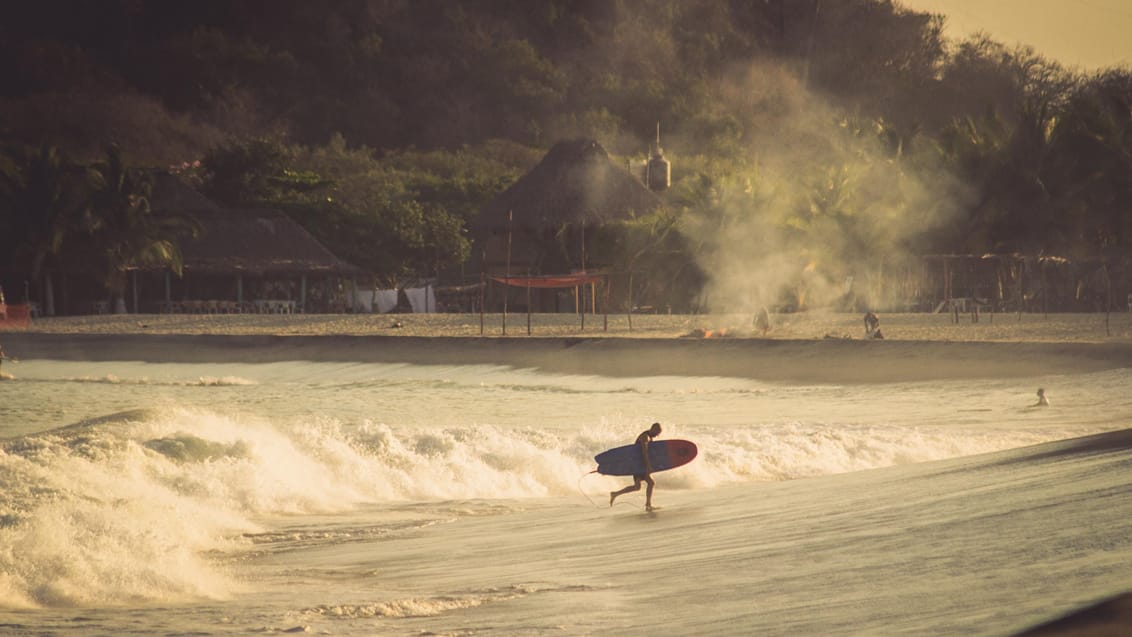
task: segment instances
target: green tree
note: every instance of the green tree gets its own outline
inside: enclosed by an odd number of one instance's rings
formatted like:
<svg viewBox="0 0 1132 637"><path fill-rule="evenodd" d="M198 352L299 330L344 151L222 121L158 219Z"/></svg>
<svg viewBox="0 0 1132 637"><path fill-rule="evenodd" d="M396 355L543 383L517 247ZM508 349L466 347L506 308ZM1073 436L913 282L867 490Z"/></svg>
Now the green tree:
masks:
<svg viewBox="0 0 1132 637"><path fill-rule="evenodd" d="M199 229L190 219L172 216L156 216L151 213L149 202L151 184L147 176L126 166L120 148L112 146L107 150L106 159L89 166L90 190L84 234L84 247L68 254L74 264L89 262L114 301L124 298L130 268L169 267L180 277L183 262L178 240L187 232L194 234Z"/></svg>
<svg viewBox="0 0 1132 637"><path fill-rule="evenodd" d="M997 180L1007 167L1003 165L1006 147L1009 142L1009 133L1002 121L992 113L982 118L968 118L954 122L941 136L939 142L940 152L961 182L961 191L955 194L964 201L963 214L957 215L932 242L932 251L982 253L993 251L996 247L991 226L1005 215L1002 204L998 199L996 185Z"/></svg>
<svg viewBox="0 0 1132 637"><path fill-rule="evenodd" d="M0 156L0 251L9 267L23 270L34 281L38 281L46 268L59 256L66 236L73 228L80 205L75 188L81 183L61 152L54 147L43 146L36 150L23 146L9 146Z"/></svg>
<svg viewBox="0 0 1132 637"><path fill-rule="evenodd" d="M204 172L204 193L216 201L233 206L251 207L283 202L292 198L294 181L291 176L298 174L292 169L293 159L291 150L279 141L267 138L234 139L209 150L201 162ZM319 185L320 179L305 179L305 185L312 187Z"/></svg>
<svg viewBox="0 0 1132 637"><path fill-rule="evenodd" d="M334 249L340 257L376 273L390 283L435 273L438 269L467 260L470 244L464 234L464 222L460 215L448 210L441 201L424 199L414 187L420 184L419 175L399 169L395 161L385 162L378 160L369 148L348 148L343 138L337 136L325 147L298 151L297 164L304 172L328 176L331 182L305 199L298 198L286 209L315 236Z"/></svg>
<svg viewBox="0 0 1132 637"><path fill-rule="evenodd" d="M1079 256L1102 254L1131 254L1132 250L1132 185L1128 177L1132 172L1132 76L1128 70L1113 70L1100 73L1086 81L1072 94L1064 111L1051 132L1051 151L1057 179L1057 205L1066 238L1064 247L1069 254Z"/></svg>
<svg viewBox="0 0 1132 637"><path fill-rule="evenodd" d="M1062 180L1050 137L1065 111L1066 97L1074 92L1079 79L1027 47L1009 49L984 37L965 42L945 73L944 83L959 89L964 86L973 87L962 110L979 109L979 113L957 118L939 135L940 149L967 188L967 214L961 217L947 248L951 250L1038 253L1056 251L1064 244L1064 226L1056 203L1058 184Z"/></svg>

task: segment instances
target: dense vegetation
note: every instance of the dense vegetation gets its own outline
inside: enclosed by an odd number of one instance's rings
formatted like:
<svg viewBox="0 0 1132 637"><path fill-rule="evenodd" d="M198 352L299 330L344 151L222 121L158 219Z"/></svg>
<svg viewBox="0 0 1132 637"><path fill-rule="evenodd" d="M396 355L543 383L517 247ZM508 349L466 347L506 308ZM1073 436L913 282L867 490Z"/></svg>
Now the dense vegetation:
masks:
<svg viewBox="0 0 1132 637"><path fill-rule="evenodd" d="M124 0L44 0L7 6L0 24L0 175L0 268L39 275L96 260L108 289L120 288L122 267L133 262L178 262L173 229L146 216L145 183L122 167L175 167L213 198L231 206L272 204L294 216L340 256L394 281L463 263L472 251L466 229L482 205L533 165L556 140L594 137L622 161L641 161L661 124L674 179L664 209L623 229L633 240L604 240L634 253L610 260L644 270L703 273L715 297L765 303L786 282L815 271L830 285L883 259L909 254L1011 252L1072 257L1129 256L1132 242L1132 71L1117 67L1088 75L1059 65L1028 48L1008 48L983 36L958 43L943 38L943 17L914 13L885 0L347 0L327 4L298 0L200 0L189 4ZM752 286L752 271L768 275Z"/></svg>

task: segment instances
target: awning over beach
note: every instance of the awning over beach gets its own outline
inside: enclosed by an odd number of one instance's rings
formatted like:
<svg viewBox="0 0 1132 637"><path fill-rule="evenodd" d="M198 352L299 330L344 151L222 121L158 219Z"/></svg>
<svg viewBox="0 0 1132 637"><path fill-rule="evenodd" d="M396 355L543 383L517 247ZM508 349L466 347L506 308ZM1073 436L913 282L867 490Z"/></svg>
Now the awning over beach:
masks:
<svg viewBox="0 0 1132 637"><path fill-rule="evenodd" d="M492 276L491 279L497 282L514 287L545 288L571 288L600 282L604 279L604 275L580 273L579 274L512 277L503 276L503 277Z"/></svg>
<svg viewBox="0 0 1132 637"><path fill-rule="evenodd" d="M604 283L608 292L608 273L576 273L557 275L499 276L487 276L485 281L499 283L510 287L525 288L527 297L525 307L527 318L527 333L531 335L531 289L551 289L574 288L575 311L580 315L581 330L585 330L586 300L580 289L590 284L590 310L597 315L597 283ZM507 305L505 296L502 317L503 333L506 335ZM484 304L481 299L480 309L481 319L481 335L483 331ZM605 320L606 330L608 323L608 302L606 299Z"/></svg>

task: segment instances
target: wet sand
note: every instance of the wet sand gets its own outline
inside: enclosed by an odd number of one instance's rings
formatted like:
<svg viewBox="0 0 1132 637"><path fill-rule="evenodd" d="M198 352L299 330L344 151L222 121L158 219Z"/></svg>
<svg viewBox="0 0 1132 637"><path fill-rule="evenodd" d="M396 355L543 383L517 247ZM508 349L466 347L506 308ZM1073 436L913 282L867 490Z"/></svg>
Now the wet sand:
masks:
<svg viewBox="0 0 1132 637"><path fill-rule="evenodd" d="M157 362L205 362L342 361L432 364L498 364L560 373L618 376L669 374L742 377L774 381L854 383L913 381L952 378L997 378L1097 371L1132 366L1132 314L1104 314L1016 315L984 315L977 324L964 315L957 324L951 315L905 314L881 315L884 340L864 339L862 318L856 314L804 313L774 316L772 329L765 335L751 331L750 317L695 315L636 315L632 317L591 315L583 320L575 314L532 315L529 335L526 315L508 315L505 335L502 315L483 316L472 314L390 315L115 315L52 318L34 321L28 331L0 332L0 341L13 357L76 360L137 360Z"/></svg>

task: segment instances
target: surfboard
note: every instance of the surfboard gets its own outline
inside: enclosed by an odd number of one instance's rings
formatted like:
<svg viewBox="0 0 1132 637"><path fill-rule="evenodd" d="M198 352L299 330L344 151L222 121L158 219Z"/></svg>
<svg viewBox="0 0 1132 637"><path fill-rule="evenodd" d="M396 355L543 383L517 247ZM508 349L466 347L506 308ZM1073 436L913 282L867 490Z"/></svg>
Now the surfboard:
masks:
<svg viewBox="0 0 1132 637"><path fill-rule="evenodd" d="M671 439L649 442L649 457L653 472L664 471L684 465L690 462L697 456L698 450L695 444L686 440ZM598 466L597 473L616 476L642 474L646 471L638 445L627 445L607 450L595 456Z"/></svg>

